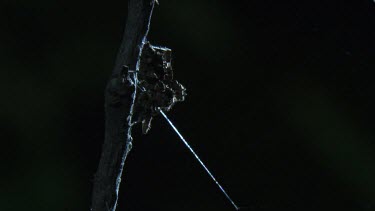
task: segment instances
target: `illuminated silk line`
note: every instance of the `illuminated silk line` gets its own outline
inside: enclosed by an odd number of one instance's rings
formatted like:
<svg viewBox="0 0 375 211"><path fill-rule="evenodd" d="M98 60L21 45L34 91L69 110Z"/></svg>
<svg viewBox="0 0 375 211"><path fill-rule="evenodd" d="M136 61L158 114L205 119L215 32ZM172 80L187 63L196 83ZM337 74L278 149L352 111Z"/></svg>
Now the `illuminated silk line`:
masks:
<svg viewBox="0 0 375 211"><path fill-rule="evenodd" d="M239 210L240 209L229 196L227 193L215 178L212 173L211 173L192 148L180 133L174 125L169 119L163 111L159 108L158 110L170 125L180 138L187 147L199 162L212 179L217 185L226 197L231 203L235 208L237 210Z"/></svg>

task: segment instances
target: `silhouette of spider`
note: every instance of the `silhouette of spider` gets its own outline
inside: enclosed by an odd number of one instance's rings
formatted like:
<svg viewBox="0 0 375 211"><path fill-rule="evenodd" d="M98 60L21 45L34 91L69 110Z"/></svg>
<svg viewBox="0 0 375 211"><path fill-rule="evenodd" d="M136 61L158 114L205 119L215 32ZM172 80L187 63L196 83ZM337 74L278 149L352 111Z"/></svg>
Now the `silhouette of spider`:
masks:
<svg viewBox="0 0 375 211"><path fill-rule="evenodd" d="M154 116L159 115L159 109L165 112L169 111L173 107L176 102L184 101L186 94L186 90L184 86L177 81L173 79L173 72L171 62L171 49L163 47L153 46L147 41L143 48L138 72L132 71L126 66L123 67L123 72L128 73L123 75L123 81L127 80L130 84L135 84L134 77L128 77L132 74L137 73L137 78L138 78L136 86L138 90L137 91L136 101L134 109L135 119L136 119L135 123L142 123L142 132L146 135L151 128L151 122Z"/></svg>

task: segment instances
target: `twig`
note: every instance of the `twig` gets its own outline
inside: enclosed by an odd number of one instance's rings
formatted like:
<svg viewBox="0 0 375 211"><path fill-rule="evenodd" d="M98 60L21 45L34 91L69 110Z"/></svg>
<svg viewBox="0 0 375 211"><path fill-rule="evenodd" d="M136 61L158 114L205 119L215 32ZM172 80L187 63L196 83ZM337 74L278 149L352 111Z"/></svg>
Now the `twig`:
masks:
<svg viewBox="0 0 375 211"><path fill-rule="evenodd" d="M132 145L132 136L131 136L133 108L136 94L136 89L122 83L122 69L125 64L131 69L137 71L143 46L146 41L148 31L154 5L154 0L129 0L128 9L128 16L125 30L123 38L110 79L107 85L105 93L105 113L106 117L105 126L105 139L102 148L102 152L99 164L94 180L91 211L116 211L119 189L124 163ZM137 81L137 75L133 75Z"/></svg>

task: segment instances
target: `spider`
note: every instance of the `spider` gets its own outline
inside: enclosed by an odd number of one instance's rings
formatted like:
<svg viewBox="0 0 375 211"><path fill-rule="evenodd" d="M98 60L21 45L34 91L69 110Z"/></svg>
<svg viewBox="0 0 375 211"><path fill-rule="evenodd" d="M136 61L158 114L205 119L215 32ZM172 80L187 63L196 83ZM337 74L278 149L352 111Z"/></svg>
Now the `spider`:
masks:
<svg viewBox="0 0 375 211"><path fill-rule="evenodd" d="M186 94L186 88L177 81L173 79L173 72L171 64L171 49L163 47L154 46L147 42L143 48L140 62L139 71L137 71L138 79L136 86L137 88L137 99L135 105L135 123L142 123L142 130L143 134L147 134L151 128L151 122L153 117L159 114L159 109L165 112L170 110L174 106L176 102L184 101ZM129 70L128 66L123 66L123 81L126 80L132 84L136 83L128 76L132 73L133 75L136 71Z"/></svg>

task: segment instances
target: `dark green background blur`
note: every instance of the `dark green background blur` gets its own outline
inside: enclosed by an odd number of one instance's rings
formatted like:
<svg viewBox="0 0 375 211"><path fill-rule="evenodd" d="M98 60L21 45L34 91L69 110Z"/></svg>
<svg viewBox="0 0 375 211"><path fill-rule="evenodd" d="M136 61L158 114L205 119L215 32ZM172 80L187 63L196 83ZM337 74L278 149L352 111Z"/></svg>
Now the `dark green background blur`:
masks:
<svg viewBox="0 0 375 211"><path fill-rule="evenodd" d="M236 202L254 211L297 210L375 210L375 164L374 79L372 75L375 65L375 3L369 0L327 1L302 1L250 0L246 1L212 0L159 0L161 4L154 9L149 39L153 44L167 46L173 49L175 77L189 89L186 102L178 104L169 116ZM123 31L127 13L127 1L106 1L0 0L0 141L0 210L41 210L72 211L89 210L92 181L100 155L104 127L103 98L105 85L111 71ZM156 118L149 134L141 137L139 127L135 128L134 146L126 162L119 199L119 211L168 210L234 210L228 202L162 118Z"/></svg>

